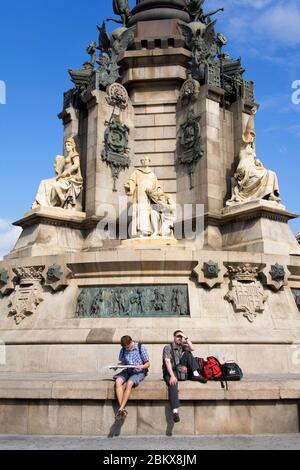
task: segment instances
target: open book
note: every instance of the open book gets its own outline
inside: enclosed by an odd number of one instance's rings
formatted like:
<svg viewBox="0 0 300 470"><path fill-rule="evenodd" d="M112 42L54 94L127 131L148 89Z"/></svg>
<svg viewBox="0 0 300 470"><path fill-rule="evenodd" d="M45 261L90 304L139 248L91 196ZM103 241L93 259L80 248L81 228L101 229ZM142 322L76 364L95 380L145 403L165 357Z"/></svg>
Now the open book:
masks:
<svg viewBox="0 0 300 470"><path fill-rule="evenodd" d="M111 370L120 369L122 370L127 369L136 369L137 367L138 366L130 365L110 365L105 367L108 369L113 369Z"/></svg>

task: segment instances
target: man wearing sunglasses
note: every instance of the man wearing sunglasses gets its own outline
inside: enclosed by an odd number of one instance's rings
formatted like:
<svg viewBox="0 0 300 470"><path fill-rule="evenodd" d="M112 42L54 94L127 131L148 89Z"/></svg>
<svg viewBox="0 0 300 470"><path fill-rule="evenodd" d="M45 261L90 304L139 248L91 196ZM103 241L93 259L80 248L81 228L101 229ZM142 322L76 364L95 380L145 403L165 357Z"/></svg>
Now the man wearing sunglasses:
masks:
<svg viewBox="0 0 300 470"><path fill-rule="evenodd" d="M125 408L130 397L132 389L138 387L140 383L144 380L148 373L148 369L150 368L150 362L148 353L144 345L138 342L134 342L130 336L125 336L121 338L121 344L122 348L120 352L119 359L120 365L135 366L130 368L122 370L122 372L114 377L116 394L120 408L117 413L116 418L117 421L125 420L128 414ZM126 382L126 387L123 391L123 386Z"/></svg>
<svg viewBox="0 0 300 470"><path fill-rule="evenodd" d="M178 387L178 381L183 380L190 380L202 383L207 383L206 379L202 377L199 371L199 364L192 354L194 347L192 343L186 335L180 330L179 330L174 333L174 342L166 346L163 351L163 371L164 379L168 387L170 404L172 409L174 422L176 423L180 422L179 409L180 405Z"/></svg>

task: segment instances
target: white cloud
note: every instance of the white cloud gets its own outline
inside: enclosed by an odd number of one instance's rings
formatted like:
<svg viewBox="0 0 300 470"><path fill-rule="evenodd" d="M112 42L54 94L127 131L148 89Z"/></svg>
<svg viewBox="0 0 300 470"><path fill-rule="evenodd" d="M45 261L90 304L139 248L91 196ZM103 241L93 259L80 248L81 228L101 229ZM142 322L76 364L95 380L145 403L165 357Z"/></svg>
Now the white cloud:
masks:
<svg viewBox="0 0 300 470"><path fill-rule="evenodd" d="M295 2L280 2L280 4L269 8L258 18L255 24L255 29L264 35L268 35L271 39L273 39L294 45L300 44L300 12L299 3L297 6Z"/></svg>
<svg viewBox="0 0 300 470"><path fill-rule="evenodd" d="M232 0L231 4L232 3L237 5L240 7L244 6L251 7L258 10L264 9L264 8L269 5L274 1L272 0Z"/></svg>
<svg viewBox="0 0 300 470"><path fill-rule="evenodd" d="M18 227L14 227L8 220L0 219L0 260L13 248L22 230Z"/></svg>
<svg viewBox="0 0 300 470"><path fill-rule="evenodd" d="M236 44L247 43L248 48L257 48L259 53L272 57L277 49L287 46L296 46L300 44L300 4L299 0L230 0L225 6L224 22L223 26L227 34ZM284 56L280 59L284 62ZM222 15L219 17L222 22Z"/></svg>

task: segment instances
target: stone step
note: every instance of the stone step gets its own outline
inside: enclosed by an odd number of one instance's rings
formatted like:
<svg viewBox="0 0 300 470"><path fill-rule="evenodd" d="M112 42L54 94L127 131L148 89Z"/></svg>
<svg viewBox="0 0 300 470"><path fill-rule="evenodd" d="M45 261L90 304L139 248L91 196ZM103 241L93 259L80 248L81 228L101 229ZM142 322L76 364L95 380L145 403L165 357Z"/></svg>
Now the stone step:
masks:
<svg viewBox="0 0 300 470"><path fill-rule="evenodd" d="M111 379L97 375L71 374L30 374L0 373L0 399L53 399L80 400L84 399L95 400L111 400L115 399L114 384ZM300 375L271 375L267 376L251 375L247 376L240 382L228 382L229 391L223 390L219 382L209 382L205 385L188 381L179 383L180 394L182 401L199 401L208 400L212 401L223 400L269 400L300 399ZM153 373L150 379L146 379L137 389L133 390L132 400L167 400L167 392L165 384L159 375Z"/></svg>
<svg viewBox="0 0 300 470"><path fill-rule="evenodd" d="M123 426L116 424L114 418L117 409L113 382L100 376L84 374L26 374L0 373L0 434L13 434L105 436L163 435L234 434L297 433L299 428L300 375L247 376L242 382L229 384L229 391L222 390L220 383L210 383L206 385L190 382L180 383L181 415L182 421L180 425L175 427L168 402L166 386L159 375L146 379L138 389L134 390L128 406L129 415Z"/></svg>

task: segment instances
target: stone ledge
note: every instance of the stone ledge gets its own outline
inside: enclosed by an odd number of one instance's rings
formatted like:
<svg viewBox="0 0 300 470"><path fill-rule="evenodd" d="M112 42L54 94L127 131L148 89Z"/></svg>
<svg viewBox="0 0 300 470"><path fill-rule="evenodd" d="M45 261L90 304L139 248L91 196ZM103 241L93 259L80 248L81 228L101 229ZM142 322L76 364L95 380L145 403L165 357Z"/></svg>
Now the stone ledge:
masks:
<svg viewBox="0 0 300 470"><path fill-rule="evenodd" d="M112 380L95 375L73 374L30 374L0 373L0 399L13 399L20 400L24 399L41 400L115 400L114 385ZM241 382L229 382L229 391L223 390L219 382L210 382L206 385L190 382L179 383L181 401L221 401L290 400L300 399L300 375L291 375L248 376ZM150 378L146 379L139 388L133 391L132 400L145 401L167 401L167 389L161 377L153 374Z"/></svg>
<svg viewBox="0 0 300 470"><path fill-rule="evenodd" d="M268 218L272 220L276 220L281 221L286 223L291 220L298 218L298 215L290 212L286 211L285 207L279 204L273 202L262 200L257 201L252 201L247 203L234 205L229 207L224 208L222 214L221 225L225 224L247 220L250 220L258 218Z"/></svg>
<svg viewBox="0 0 300 470"><path fill-rule="evenodd" d="M83 326L81 328L67 327L54 330L48 329L35 329L31 330L25 329L14 329L0 330L0 338L7 346L52 345L83 345L87 344L102 345L112 344L119 345L122 334L128 333L129 329L133 337L139 337L140 333L140 329L126 326L121 326L117 328L110 328L110 318L96 319L101 321L101 327L87 328ZM253 346L266 345L289 346L297 343L300 336L300 332L299 328L287 329L278 329L272 332L262 332L260 333L256 330L251 331L241 327L232 332L232 327L224 328L221 330L209 328L194 328L186 327L186 331L192 335L195 345L246 345ZM170 328L160 328L158 337L158 330L146 328L143 329L144 341L145 345L164 345L168 342L174 330ZM227 336L231 334L230 341Z"/></svg>

